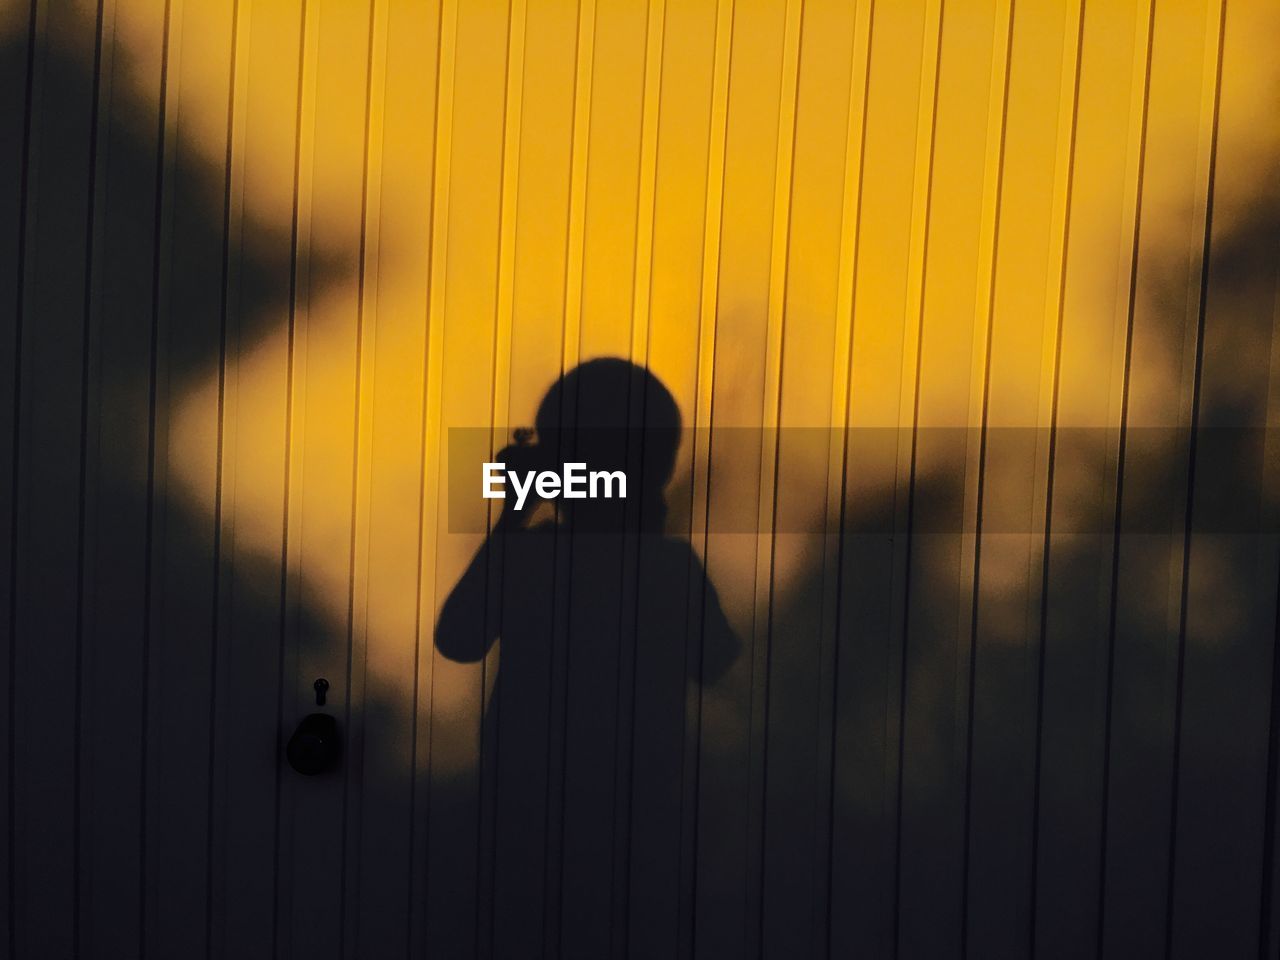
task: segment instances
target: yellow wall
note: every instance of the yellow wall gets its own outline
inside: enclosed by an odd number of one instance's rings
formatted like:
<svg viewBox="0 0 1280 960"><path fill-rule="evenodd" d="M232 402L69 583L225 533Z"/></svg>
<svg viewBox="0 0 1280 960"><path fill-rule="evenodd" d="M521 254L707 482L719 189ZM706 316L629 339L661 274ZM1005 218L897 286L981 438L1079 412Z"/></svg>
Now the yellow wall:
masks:
<svg viewBox="0 0 1280 960"><path fill-rule="evenodd" d="M4 5L3 135L5 371L16 370L3 499L14 521L3 602L11 623L16 844L57 838L11 914L18 941L60 956L73 901L87 937L184 956L206 929L155 918L211 915L210 937L233 955L271 928L301 955L394 923L419 947L429 925L470 924L473 896L437 892L484 867L439 852L475 826L481 710L497 664L456 664L433 653L434 616L482 538L447 531L447 429L526 424L551 381L582 360L612 354L649 367L678 398L686 428L668 528L691 538L747 652L698 705L699 927L680 934L711 956L811 942L932 954L964 933L976 955L993 955L1035 936L1125 947L1164 930L1167 887L1174 940L1242 924L1256 938L1268 759L1275 542L1193 535L1177 511L1166 535L1112 537L1121 470L1134 497L1178 474L1171 500L1187 505L1187 447L1144 458L1124 447L1121 428L1273 425L1280 414L1276 312L1280 9L1264 0L441 0L37 0ZM278 775L257 742L305 711L321 674L349 706L353 762L342 782L317 790ZM764 431L756 458L726 462L707 427L833 427L825 449ZM1052 912L1056 882L1092 892L1158 889L1160 901L1077 918ZM94 777L108 777L116 748L138 786L103 802L116 839L94 830ZM1247 477L1205 462L1270 510L1271 446ZM936 499L944 532L912 538L858 532L863 521L904 533ZM760 535L717 533L717 516L755 515ZM90 897L117 864L137 892ZM1082 450L1056 440L1066 427L1105 428ZM214 762L186 760L183 730L208 743ZM44 803L38 783L74 783L67 800ZM164 853L197 834L206 844L180 861ZM92 730L118 724L120 749ZM1188 826L1226 822L1225 838Z"/></svg>

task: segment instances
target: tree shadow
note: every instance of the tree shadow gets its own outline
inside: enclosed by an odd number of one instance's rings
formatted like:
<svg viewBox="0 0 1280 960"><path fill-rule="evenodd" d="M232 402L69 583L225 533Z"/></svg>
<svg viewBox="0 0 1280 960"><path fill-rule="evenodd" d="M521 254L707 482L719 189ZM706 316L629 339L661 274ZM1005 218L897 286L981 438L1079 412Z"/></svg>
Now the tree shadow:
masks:
<svg viewBox="0 0 1280 960"><path fill-rule="evenodd" d="M847 499L834 553L812 551L769 615L763 729L734 693L694 742L768 743L758 820L736 784L750 782L748 748L732 754L736 780L707 789L717 768L690 754L691 699L733 667L738 645L689 545L659 532L671 449L616 440L641 410L660 433L681 429L665 387L621 361L579 368L553 389L555 415L538 416L539 446L558 447L563 421L604 428L605 448L578 449L586 461L641 466L641 496L531 527L502 518L443 608L437 636L442 654L469 663L497 660L498 677L482 721L478 793L436 782L433 803L469 805L480 835L453 838L463 857L491 849L474 887L431 894L472 911L454 925L497 953L594 945L734 942L750 902L767 945L806 935L820 952L886 954L899 944L936 955L1028 944L1063 955L1138 951L1168 936L1188 955L1276 950L1275 446L1266 432L1280 209L1263 193L1214 235L1196 334L1199 442L1181 430L1127 436L1122 477L1107 438L1057 438L1055 503L1038 526L987 528L988 565L1002 535L1042 564L1031 607L965 568L964 458L954 450L923 461L909 503L890 485ZM282 555L237 545L226 517L197 510L166 473L170 401L289 326L296 288L294 235L248 217L228 254L227 172L182 141L162 144L155 94L116 49L106 98L95 70L91 23L58 23L74 32L39 51L40 102L26 131L24 105L6 110L0 173L6 372L14 413L0 444L11 547L4 559L7 688L6 899L9 951L63 957L90 943L105 955L197 955L208 945L247 956L271 950L248 933L274 928L290 906L279 864L311 838L291 820L281 746L303 712L285 651L345 656L350 630L286 594ZM1145 294L1150 320L1138 348L1185 344L1186 277L1162 262ZM311 291L348 280L358 252L321 241L310 250ZM1028 501L1029 455L1012 448L983 502ZM9 104L26 94L30 50L12 36L0 51ZM372 686L357 717L344 715L344 734L403 720ZM220 472L221 393L207 412L204 474ZM749 829L761 832L758 873L714 846L721 838L743 846ZM345 812L350 765L316 793ZM287 428L287 377L268 411L241 411ZM365 927L361 944L402 948L405 931ZM345 835L317 861L347 871ZM869 462L851 440L850 477ZM317 835L335 824L315 813Z"/></svg>
<svg viewBox="0 0 1280 960"><path fill-rule="evenodd" d="M7 765L6 928L9 949L23 955L68 956L90 945L104 955L196 955L211 940L270 923L283 832L278 799L293 773L281 767L281 748L296 718L282 657L287 646L345 649L347 632L312 611L281 602L282 562L237 544L227 517L195 506L171 471L176 401L198 381L221 382L229 356L248 352L289 323L294 292L294 237L247 214L231 238L227 171L171 124L173 142L163 142L153 74L117 44L107 52L93 39L102 26L73 9L49 10L43 40L32 49L25 31L7 35L0 50L0 73L11 80L3 120L3 338L4 392L13 404L4 431L3 505L11 541L4 558ZM357 252L319 243L312 250L310 283L317 292L348 274ZM222 471L222 395L195 427L211 438L192 467L216 483ZM225 929L215 929L212 904L219 899L235 913ZM277 415L285 435L283 381Z"/></svg>

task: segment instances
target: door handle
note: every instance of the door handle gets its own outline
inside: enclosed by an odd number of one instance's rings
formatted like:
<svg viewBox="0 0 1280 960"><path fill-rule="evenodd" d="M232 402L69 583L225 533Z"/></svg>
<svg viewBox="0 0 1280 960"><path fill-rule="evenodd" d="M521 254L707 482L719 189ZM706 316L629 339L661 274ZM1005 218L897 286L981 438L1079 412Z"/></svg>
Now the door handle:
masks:
<svg viewBox="0 0 1280 960"><path fill-rule="evenodd" d="M339 740L336 720L332 715L316 712L304 717L289 740L286 749L286 756L290 765L295 771L308 776L320 774L334 767L337 761L339 752ZM324 706L330 683L322 677L314 682L317 706Z"/></svg>

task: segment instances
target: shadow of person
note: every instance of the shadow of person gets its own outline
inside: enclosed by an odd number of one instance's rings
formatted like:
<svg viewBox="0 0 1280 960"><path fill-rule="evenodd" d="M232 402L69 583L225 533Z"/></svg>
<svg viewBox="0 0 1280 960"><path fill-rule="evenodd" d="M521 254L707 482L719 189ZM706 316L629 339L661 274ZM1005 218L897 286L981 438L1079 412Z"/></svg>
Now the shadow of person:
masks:
<svg viewBox="0 0 1280 960"><path fill-rule="evenodd" d="M482 893L481 938L488 910L495 955L603 955L620 935L674 945L678 923L688 919L694 788L685 750L698 738L689 693L718 681L739 653L739 644L696 555L685 540L664 535L665 490L673 470L682 427L678 407L663 383L642 368L617 358L582 363L551 386L536 412L536 433L517 430L516 441L494 457L510 471L551 470L560 473L565 463L584 463L586 471L623 471L627 496L559 499L535 509L533 493L519 511L510 491L489 536L445 602L437 624L436 649L453 661L480 662L497 643L499 667L482 726L482 761L492 827L491 901Z"/></svg>

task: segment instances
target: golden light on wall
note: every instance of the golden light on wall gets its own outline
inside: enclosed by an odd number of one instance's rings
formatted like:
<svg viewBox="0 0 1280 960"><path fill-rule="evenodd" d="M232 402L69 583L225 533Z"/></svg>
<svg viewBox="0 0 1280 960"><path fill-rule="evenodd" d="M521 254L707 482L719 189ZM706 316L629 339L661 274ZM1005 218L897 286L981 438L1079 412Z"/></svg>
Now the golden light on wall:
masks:
<svg viewBox="0 0 1280 960"><path fill-rule="evenodd" d="M86 370L87 406L132 396L104 476L215 533L216 634L280 651L280 715L310 702L316 676L376 730L361 761L385 780L444 789L479 778L482 718L502 653L459 664L434 649L437 614L485 536L449 529L450 428L488 428L499 450L563 373L594 357L619 356L651 371L676 397L685 428L668 497L667 532L692 543L746 651L720 681L697 693L696 759L709 797L694 815L711 845L738 825L705 813L766 792L763 753L827 757L814 781L861 850L877 841L869 824L919 787L918 849L932 849L929 801L959 791L988 702L990 729L1035 727L1045 702L1042 659L1052 637L1089 677L1127 616L1150 628L1132 646L1165 671L1181 646L1229 654L1256 597L1228 589L1248 551L1235 540L1193 537L1186 470L1198 426L1275 428L1280 412L1280 338L1275 334L1273 242L1280 208L1280 9L1265 0L648 0L110 0L37 5L32 35L61 58L95 67L94 176L126 163L133 137L158 153L153 384ZM1185 505L1168 529L1146 529L1122 557L1120 499L1151 489ZM219 319L205 350L167 359L193 308ZM1276 449L1267 434L1258 499L1273 514ZM194 297L173 279L194 263L215 280ZM769 747L777 715L816 735ZM0 8L0 34L25 41L25 13ZM1143 429L1172 441L1170 451L1143 452ZM263 606L280 611L281 630L252 625ZM90 209L111 208L105 172ZM99 264L84 297L113 283Z"/></svg>
<svg viewBox="0 0 1280 960"><path fill-rule="evenodd" d="M231 224L297 247L296 296L203 381L175 386L169 457L195 509L212 512L218 493L206 465L220 388L227 393L224 507L239 550L278 555L283 521L283 405L288 405L289 575L297 601L358 632L409 645L478 543L475 537L446 535L436 521L446 428L523 421L560 369L593 355L625 355L647 363L678 395L688 425L718 425L840 425L898 426L1025 426L1118 424L1127 313L1156 310L1128 273L1141 188L1139 255L1151 263L1185 259L1201 226L1220 27L1215 3L1150 11L1148 3L1062 4L1011 18L1010 5L886 5L697 3L678 8L554 3L476 4L266 5L237 5L231 111ZM188 147L212 167L225 162L230 12L187 3L171 14L169 96ZM1238 93L1218 130L1221 153L1263 165L1276 148L1263 22L1238 27L1227 81ZM822 552L822 542L785 535L771 558L734 537L712 551L711 569L739 629L750 634L765 581L781 598ZM1186 362L1156 321L1137 325L1132 352L1151 380L1130 409L1131 422L1167 423ZM155 76L164 26L158 3L117 8L115 34L140 75ZM782 462L780 511L831 509L832 462ZM711 464L720 509L752 510L772 480L760 464ZM999 594L1024 584L1032 534L990 549L985 585ZM849 477L850 501L904 483L910 450L864 465ZM1246 213L1258 181L1244 165L1219 181L1218 222ZM919 470L961 471L972 501L975 463L922 449ZM1018 460L988 487L1025 500L1036 481ZM368 662L373 683L405 681L403 656ZM409 575L418 565L420 509L423 595ZM687 442L677 477L688 475L695 452ZM456 688L438 685L439 710Z"/></svg>
<svg viewBox="0 0 1280 960"><path fill-rule="evenodd" d="M644 359L679 395L688 424L706 421L713 361L717 424L838 425L846 395L853 426L979 425L985 408L991 424L1047 427L1056 398L1059 425L1117 425L1127 306L1151 310L1127 273L1142 175L1142 257L1178 260L1194 236L1213 114L1219 24L1214 3L1150 13L1147 4L1060 5L1013 20L1001 5L882 5L872 18L869 6L700 4L673 9L559 4L446 5L443 13L412 4L310 4L306 10L239 4L231 153L234 222L296 239L299 261L292 350L291 513L301 590L338 621L346 616L353 522L359 550L411 554L425 431L429 476L442 429L525 418L563 364L605 353ZM199 22L224 16L194 7L175 16L172 42L181 120L211 165L225 148L227 32ZM1275 148L1261 24L1240 28L1233 81L1257 96L1236 103L1219 130L1223 152L1262 165ZM279 550L280 477L255 478L254 464L279 462L279 430L236 444L236 533L250 549ZM266 336L232 356L227 372L242 424L285 388L290 318L284 308ZM175 397L174 464L183 473L182 443L205 447L220 381L216 370ZM142 69L159 55L156 11L122 5L115 27ZM828 462L785 464L797 510L827 506ZM1183 372L1152 324L1131 348L1168 392ZM444 535L422 547L443 586L476 544ZM412 607L391 596L367 607L371 629L405 636L415 625ZM726 464L713 481L732 503L755 500L759 473ZM1218 196L1220 219L1252 201L1256 179L1241 168ZM756 559L734 546L718 572L751 591ZM902 457L860 473L853 488L892 485ZM211 511L214 495L206 470L182 474L198 507ZM779 553L774 578L783 590L808 548ZM1167 409L1143 410L1139 396L1130 415L1159 424ZM421 422L423 369L430 375L428 423ZM1154 31L1171 49L1149 65Z"/></svg>

